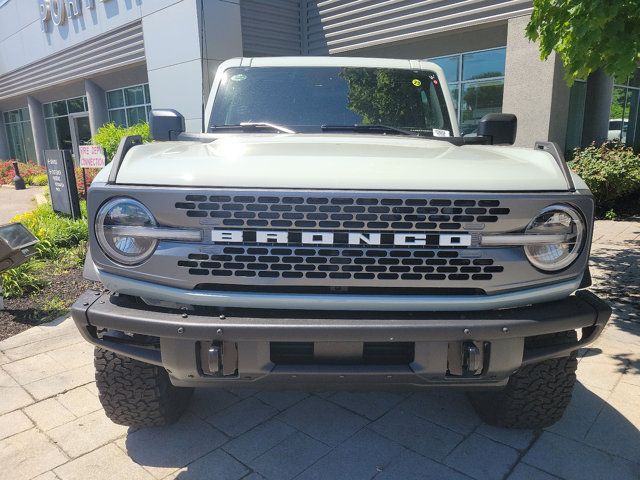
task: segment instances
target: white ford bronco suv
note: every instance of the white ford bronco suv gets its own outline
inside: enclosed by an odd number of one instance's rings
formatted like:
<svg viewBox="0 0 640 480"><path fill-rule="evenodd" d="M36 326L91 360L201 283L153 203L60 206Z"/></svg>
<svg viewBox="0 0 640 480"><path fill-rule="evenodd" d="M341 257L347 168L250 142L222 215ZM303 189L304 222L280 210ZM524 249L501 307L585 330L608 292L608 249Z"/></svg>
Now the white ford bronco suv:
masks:
<svg viewBox="0 0 640 480"><path fill-rule="evenodd" d="M150 118L153 143L141 144L140 137L124 137L112 162L97 176L89 191L90 248L84 275L103 284L104 290L87 292L73 305L73 318L86 340L94 344L97 385L105 412L114 422L135 427L173 423L185 409L194 387L222 387L374 389L448 387L465 389L479 414L491 424L517 428L539 428L559 420L568 404L576 378L576 350L597 338L611 315L608 306L584 288L590 285L588 265L595 203L585 183L568 169L555 144L540 142L530 148L515 148L516 117L504 113L484 116L474 137L460 137L454 106L442 71L436 64L415 60L320 57L231 59L219 66L205 113L205 132L185 133L185 119L175 110L153 110Z"/></svg>

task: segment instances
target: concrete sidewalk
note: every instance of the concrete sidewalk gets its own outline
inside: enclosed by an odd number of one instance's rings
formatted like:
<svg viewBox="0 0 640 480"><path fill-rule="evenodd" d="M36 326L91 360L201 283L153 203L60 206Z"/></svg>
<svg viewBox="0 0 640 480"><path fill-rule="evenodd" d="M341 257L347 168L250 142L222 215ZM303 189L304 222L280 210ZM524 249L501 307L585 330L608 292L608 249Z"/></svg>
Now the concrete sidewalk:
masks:
<svg viewBox="0 0 640 480"><path fill-rule="evenodd" d="M29 187L24 190L16 190L12 188L2 187L0 190L0 225L8 223L15 216L33 210L36 206L36 196L41 194L47 189L44 187Z"/></svg>
<svg viewBox="0 0 640 480"><path fill-rule="evenodd" d="M597 343L580 354L577 388L568 412L559 423L541 432L503 430L486 425L478 418L462 393L447 391L430 391L422 393L358 393L336 392L314 394L252 390L196 391L188 414L171 427L134 430L112 424L103 414L93 380L92 350L80 337L70 319L33 328L0 343L0 464L6 477L14 480L35 478L51 480L94 479L292 479L513 479L640 479L640 266L640 222L598 222L593 255L594 290L612 301L615 316Z"/></svg>

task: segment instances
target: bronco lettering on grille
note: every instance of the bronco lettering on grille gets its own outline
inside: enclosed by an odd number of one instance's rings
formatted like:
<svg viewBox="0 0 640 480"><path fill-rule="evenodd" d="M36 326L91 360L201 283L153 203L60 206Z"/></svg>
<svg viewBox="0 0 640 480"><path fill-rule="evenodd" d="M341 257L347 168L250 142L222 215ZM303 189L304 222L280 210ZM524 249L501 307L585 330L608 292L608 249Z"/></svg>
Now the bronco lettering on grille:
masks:
<svg viewBox="0 0 640 480"><path fill-rule="evenodd" d="M254 230L250 231L236 230L224 230L212 229L210 238L213 243L235 243L260 244L264 243L277 244L335 245L367 245L422 246L453 246L462 247L471 246L472 235L468 234L407 233L360 233L304 231L300 232Z"/></svg>

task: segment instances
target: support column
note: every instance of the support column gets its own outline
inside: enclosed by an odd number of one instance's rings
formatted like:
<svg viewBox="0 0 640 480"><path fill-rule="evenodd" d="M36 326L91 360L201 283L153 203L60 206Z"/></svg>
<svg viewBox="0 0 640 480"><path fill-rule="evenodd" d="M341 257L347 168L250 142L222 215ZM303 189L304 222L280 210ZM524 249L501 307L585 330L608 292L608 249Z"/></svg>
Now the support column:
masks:
<svg viewBox="0 0 640 480"><path fill-rule="evenodd" d="M3 112L0 112L0 160L9 160L9 148L8 141L6 133L6 128L4 122L4 117Z"/></svg>
<svg viewBox="0 0 640 480"><path fill-rule="evenodd" d="M608 136L609 124L613 91L613 78L600 69L590 75L587 81L587 88L583 128L582 139L582 144L585 146L593 142L601 143L607 140Z"/></svg>
<svg viewBox="0 0 640 480"><path fill-rule="evenodd" d="M44 156L43 152L47 147L47 139L42 104L35 98L31 96L27 96L27 100L35 148L37 163L44 166Z"/></svg>
<svg viewBox="0 0 640 480"><path fill-rule="evenodd" d="M564 68L554 52L546 61L541 61L538 45L529 41L525 34L525 28L529 21L529 15L508 19L507 50L505 72L505 82L503 102L503 112L516 114L518 118L518 130L516 146L532 147L537 140L557 142L564 150L569 108L570 90L564 81Z"/></svg>
<svg viewBox="0 0 640 480"><path fill-rule="evenodd" d="M103 125L108 122L108 113L105 92L98 84L91 80L85 80L85 88L88 106L90 127L92 135L95 135L99 128Z"/></svg>

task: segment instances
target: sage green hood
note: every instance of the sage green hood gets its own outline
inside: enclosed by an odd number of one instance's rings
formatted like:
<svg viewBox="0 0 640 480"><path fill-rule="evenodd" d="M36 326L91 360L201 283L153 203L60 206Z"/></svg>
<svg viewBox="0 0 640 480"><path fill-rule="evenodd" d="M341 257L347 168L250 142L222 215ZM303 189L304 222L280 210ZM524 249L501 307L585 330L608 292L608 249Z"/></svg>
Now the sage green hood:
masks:
<svg viewBox="0 0 640 480"><path fill-rule="evenodd" d="M310 189L483 191L566 191L567 184L562 172L553 157L548 153L531 149L496 146L454 146L447 142L421 138L384 135L353 134L225 134L208 143L195 141L157 142L133 147L126 156L117 175L117 184L166 186L275 188Z"/></svg>

